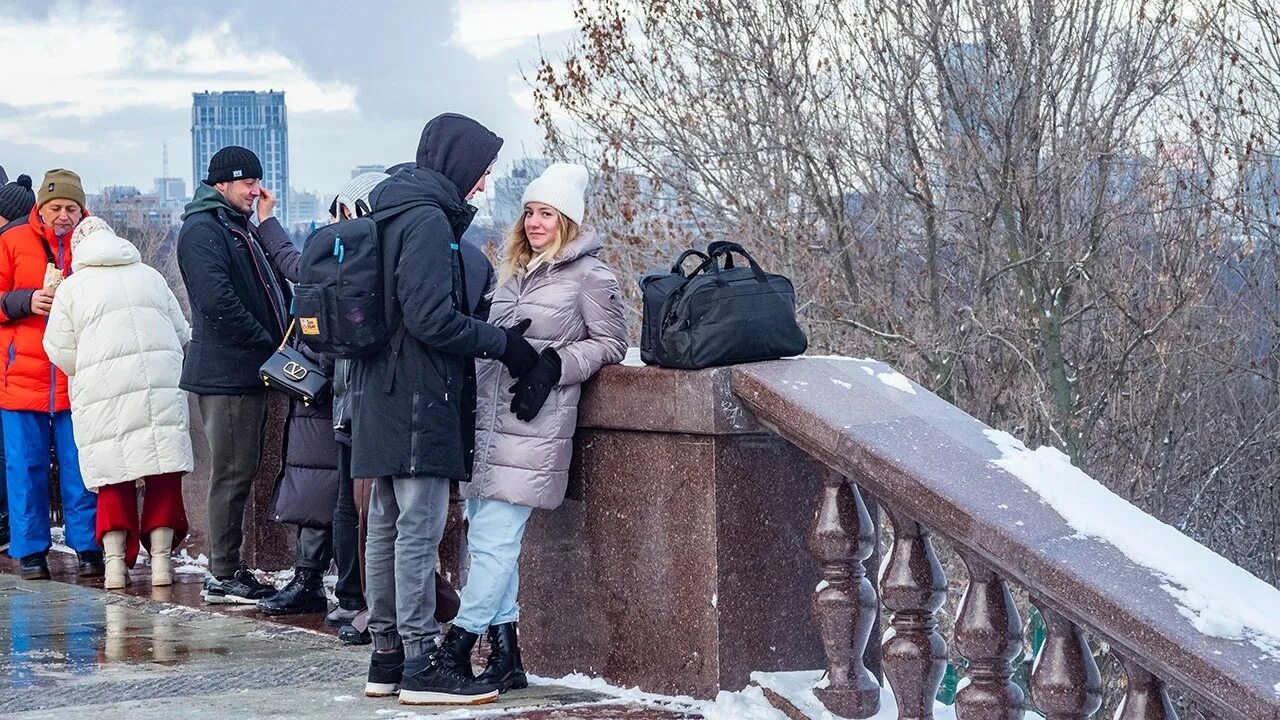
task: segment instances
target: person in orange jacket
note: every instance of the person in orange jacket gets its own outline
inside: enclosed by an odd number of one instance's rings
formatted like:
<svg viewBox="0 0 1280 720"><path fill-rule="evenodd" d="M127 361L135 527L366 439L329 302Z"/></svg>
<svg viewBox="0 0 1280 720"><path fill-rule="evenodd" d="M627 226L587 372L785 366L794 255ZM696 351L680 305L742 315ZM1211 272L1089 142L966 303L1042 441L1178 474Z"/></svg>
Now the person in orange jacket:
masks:
<svg viewBox="0 0 1280 720"><path fill-rule="evenodd" d="M2 425L10 516L10 557L20 558L23 579L49 579L47 553L51 546L49 485L51 464L57 462L67 544L78 553L80 577L102 576L104 558L95 537L96 497L85 488L73 434L66 375L51 363L43 347L43 338L56 287L71 268L71 232L88 213L80 176L66 169L48 170L36 193L36 203L26 223L9 229L0 236L0 360L4 363L0 384L0 421Z"/></svg>

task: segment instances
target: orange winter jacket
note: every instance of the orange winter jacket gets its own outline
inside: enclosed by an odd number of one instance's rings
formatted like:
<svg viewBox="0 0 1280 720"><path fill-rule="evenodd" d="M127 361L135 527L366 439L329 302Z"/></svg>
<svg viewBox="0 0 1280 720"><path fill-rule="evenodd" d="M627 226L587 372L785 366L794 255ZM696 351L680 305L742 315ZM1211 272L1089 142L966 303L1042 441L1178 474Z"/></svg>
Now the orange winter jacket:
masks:
<svg viewBox="0 0 1280 720"><path fill-rule="evenodd" d="M0 409L58 413L70 409L66 375L51 363L42 347L47 318L30 313L30 298L33 291L44 286L46 268L51 253L57 266L69 275L72 259L69 236L59 241L51 226L47 226L40 217L37 208L33 208L27 223L10 228L0 236L0 360L3 364L3 376L0 382Z"/></svg>

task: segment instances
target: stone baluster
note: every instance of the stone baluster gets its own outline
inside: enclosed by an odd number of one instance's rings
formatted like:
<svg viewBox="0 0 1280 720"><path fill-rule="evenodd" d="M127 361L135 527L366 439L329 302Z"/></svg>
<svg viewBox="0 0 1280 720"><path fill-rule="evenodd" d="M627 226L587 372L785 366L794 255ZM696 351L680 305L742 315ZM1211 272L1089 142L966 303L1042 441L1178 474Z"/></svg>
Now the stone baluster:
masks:
<svg viewBox="0 0 1280 720"><path fill-rule="evenodd" d="M1116 720L1178 720L1178 716L1168 696L1163 682L1136 663L1126 658L1121 658L1124 664L1127 680L1127 689L1120 712L1117 715Z"/></svg>
<svg viewBox="0 0 1280 720"><path fill-rule="evenodd" d="M894 540L880 577L880 590L883 604L892 612L890 637L882 645L882 657L886 674L895 693L900 720L932 720L935 699L945 672L948 655L945 641L939 632L935 613L946 600L947 582L944 571L934 551L928 529L898 510L887 509L894 526Z"/></svg>
<svg viewBox="0 0 1280 720"><path fill-rule="evenodd" d="M1022 649L1022 635L1021 620L1007 584L984 562L970 555L963 558L969 571L970 581L960 608L955 626L955 644L958 651L968 661L967 678L971 682L956 695L956 712L958 720L1020 720L1024 717L1022 690L1011 680L1014 670L1011 664Z"/></svg>
<svg viewBox="0 0 1280 720"><path fill-rule="evenodd" d="M858 490L849 480L835 473L825 473L816 515L809 536L809 549L821 564L822 580L814 594L813 609L828 660L828 686L815 689L815 694L832 713L845 718L869 718L879 711L880 686L865 667L863 657L877 612L878 603L862 562L870 556L878 536Z"/></svg>
<svg viewBox="0 0 1280 720"><path fill-rule="evenodd" d="M1033 701L1047 720L1089 720L1102 705L1102 685L1099 670L1083 632L1079 627L1041 601L1032 599L1044 620L1046 631L1044 643L1034 665L1030 683Z"/></svg>

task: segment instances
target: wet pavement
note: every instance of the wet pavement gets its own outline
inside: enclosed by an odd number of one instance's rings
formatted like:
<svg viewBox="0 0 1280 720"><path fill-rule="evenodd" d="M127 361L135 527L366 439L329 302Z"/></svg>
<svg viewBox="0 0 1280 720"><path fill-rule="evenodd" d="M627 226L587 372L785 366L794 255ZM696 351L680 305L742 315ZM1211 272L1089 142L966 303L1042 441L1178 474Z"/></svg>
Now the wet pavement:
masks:
<svg viewBox="0 0 1280 720"><path fill-rule="evenodd" d="M400 705L393 699L368 699L361 696L369 648L341 646L318 615L268 619L249 606L201 606L199 596L201 575L183 573L172 588L150 588L144 567L131 572L135 585L120 592L101 590L101 579L74 584L74 556L50 553L54 581L23 581L16 576L16 562L0 559L0 675L9 681L0 687L0 718L27 720L64 720L90 712L94 720L151 718L248 718L389 719L421 717L491 717L554 720L589 718L639 720L697 717L664 709L627 703L603 693L542 684L504 695L500 703L476 708L414 708Z"/></svg>

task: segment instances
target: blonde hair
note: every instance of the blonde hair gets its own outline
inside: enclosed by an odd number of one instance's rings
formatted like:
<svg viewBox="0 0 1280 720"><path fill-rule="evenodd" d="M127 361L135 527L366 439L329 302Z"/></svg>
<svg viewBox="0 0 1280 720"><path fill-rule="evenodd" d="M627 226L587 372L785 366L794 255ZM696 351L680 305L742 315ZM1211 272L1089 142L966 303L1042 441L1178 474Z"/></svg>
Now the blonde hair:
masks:
<svg viewBox="0 0 1280 720"><path fill-rule="evenodd" d="M503 254L499 267L495 290L503 286L512 278L521 277L540 264L553 262L563 248L572 242L579 236L580 229L578 224L557 210L557 230L551 244L541 251L535 251L529 241L524 228L524 222L527 211L522 210L506 237Z"/></svg>

